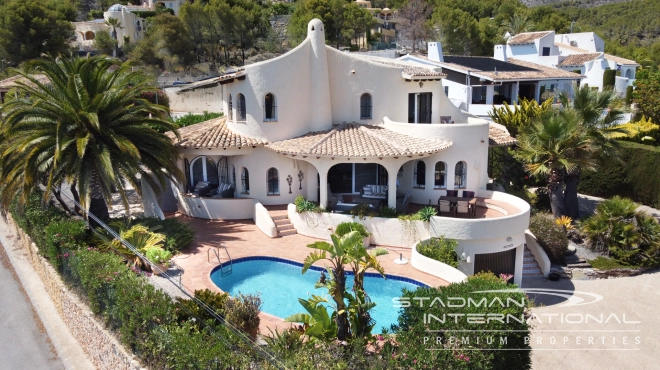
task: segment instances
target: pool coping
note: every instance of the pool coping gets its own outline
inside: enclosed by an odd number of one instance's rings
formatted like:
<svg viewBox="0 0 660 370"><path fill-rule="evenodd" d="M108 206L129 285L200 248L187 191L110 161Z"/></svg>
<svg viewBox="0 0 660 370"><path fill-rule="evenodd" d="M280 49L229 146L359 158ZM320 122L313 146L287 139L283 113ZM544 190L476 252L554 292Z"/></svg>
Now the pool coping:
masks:
<svg viewBox="0 0 660 370"><path fill-rule="evenodd" d="M299 262L278 257L262 256L245 256L221 263L213 268L208 275L210 277L217 270L229 265L233 265L233 263L239 263L254 260L265 260L279 262L296 266L303 268L304 264ZM428 288L429 285L413 279L401 276L388 274L384 274L384 278L392 280L405 282L419 287ZM365 272L365 277L379 277L383 278L382 274L371 272ZM325 268L317 266L310 266L309 270L320 271L326 271ZM353 276L354 272L350 270L345 271L347 276ZM222 290L212 279L211 280L216 287Z"/></svg>

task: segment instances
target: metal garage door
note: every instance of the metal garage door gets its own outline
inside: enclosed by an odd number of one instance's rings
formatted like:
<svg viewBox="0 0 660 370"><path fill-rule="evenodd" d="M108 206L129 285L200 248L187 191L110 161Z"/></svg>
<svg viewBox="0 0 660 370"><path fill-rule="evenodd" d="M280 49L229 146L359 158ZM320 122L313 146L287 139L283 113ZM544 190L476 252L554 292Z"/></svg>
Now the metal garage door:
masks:
<svg viewBox="0 0 660 370"><path fill-rule="evenodd" d="M486 272L489 271L493 273L497 276L501 274L507 274L514 275L515 269L516 248L515 248L501 252L485 254L475 254L475 266L474 270L475 274L482 271Z"/></svg>

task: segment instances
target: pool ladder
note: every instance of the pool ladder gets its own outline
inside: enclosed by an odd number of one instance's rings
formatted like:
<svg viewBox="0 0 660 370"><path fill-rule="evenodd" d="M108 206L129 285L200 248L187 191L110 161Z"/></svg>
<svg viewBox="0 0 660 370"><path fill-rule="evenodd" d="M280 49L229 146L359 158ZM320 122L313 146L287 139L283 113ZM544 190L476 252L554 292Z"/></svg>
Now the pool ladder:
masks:
<svg viewBox="0 0 660 370"><path fill-rule="evenodd" d="M210 264L210 253L213 252L217 260L220 264L221 275L231 274L233 270L233 262L228 250L224 243L220 243L217 245L212 247L207 250L207 260ZM220 252L220 249L224 249L228 258L230 263L226 267L222 262L219 256ZM225 268L228 267L228 269Z"/></svg>

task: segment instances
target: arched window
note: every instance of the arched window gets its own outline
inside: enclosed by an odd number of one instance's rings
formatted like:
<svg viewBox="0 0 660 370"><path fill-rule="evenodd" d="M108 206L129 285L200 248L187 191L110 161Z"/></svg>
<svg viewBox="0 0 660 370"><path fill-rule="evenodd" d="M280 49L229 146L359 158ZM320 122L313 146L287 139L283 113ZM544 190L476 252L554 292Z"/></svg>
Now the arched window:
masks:
<svg viewBox="0 0 660 370"><path fill-rule="evenodd" d="M434 188L445 188L446 186L446 165L444 162L440 161L435 164L434 184Z"/></svg>
<svg viewBox="0 0 660 370"><path fill-rule="evenodd" d="M625 77L630 79L631 77L632 79L632 73L631 69L627 69L625 73Z"/></svg>
<svg viewBox="0 0 660 370"><path fill-rule="evenodd" d="M233 121L233 116L234 118L233 111L233 107L232 96L230 93L228 100L228 110L229 120L232 121Z"/></svg>
<svg viewBox="0 0 660 370"><path fill-rule="evenodd" d="M417 161L415 164L414 171L415 187L418 188L425 188L425 163L422 161Z"/></svg>
<svg viewBox="0 0 660 370"><path fill-rule="evenodd" d="M237 96L237 121L246 121L246 110L245 99L244 95L239 93Z"/></svg>
<svg viewBox="0 0 660 370"><path fill-rule="evenodd" d="M275 94L269 93L265 95L264 102L264 121L277 121L277 107Z"/></svg>
<svg viewBox="0 0 660 370"><path fill-rule="evenodd" d="M242 183L243 191L244 194L248 194L250 193L249 180L249 172L247 168L243 167L241 173L241 179Z"/></svg>
<svg viewBox="0 0 660 370"><path fill-rule="evenodd" d="M361 95L360 100L360 119L372 119L372 98L370 94L366 93L365 93Z"/></svg>
<svg viewBox="0 0 660 370"><path fill-rule="evenodd" d="M280 194L279 189L279 181L278 170L275 168L270 168L267 172L267 195L278 195Z"/></svg>
<svg viewBox="0 0 660 370"><path fill-rule="evenodd" d="M198 182L207 182L215 185L219 184L218 172L217 169L216 164L210 157L204 156L198 156L191 162L190 169L190 175L191 183L190 185L194 187Z"/></svg>
<svg viewBox="0 0 660 370"><path fill-rule="evenodd" d="M95 33L91 31L87 31L85 34L85 40L94 40L95 38Z"/></svg>
<svg viewBox="0 0 660 370"><path fill-rule="evenodd" d="M461 161L456 164L455 169L455 182L454 187L457 188L465 188L466 186L467 164L463 161Z"/></svg>

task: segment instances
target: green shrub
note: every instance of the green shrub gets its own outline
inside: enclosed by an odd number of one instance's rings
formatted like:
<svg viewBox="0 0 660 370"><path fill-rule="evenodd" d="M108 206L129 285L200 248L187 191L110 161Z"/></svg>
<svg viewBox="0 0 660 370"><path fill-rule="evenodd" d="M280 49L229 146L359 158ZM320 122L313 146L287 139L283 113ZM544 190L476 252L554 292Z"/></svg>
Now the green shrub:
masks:
<svg viewBox="0 0 660 370"><path fill-rule="evenodd" d="M398 213L396 209L394 208L389 207L385 206L381 206L383 207L380 207L378 213L378 217L387 218L396 218L398 217Z"/></svg>
<svg viewBox="0 0 660 370"><path fill-rule="evenodd" d="M600 256L595 259L589 261L593 268L604 270L608 270L622 268L628 268L635 267L623 263L620 261L611 258Z"/></svg>
<svg viewBox="0 0 660 370"><path fill-rule="evenodd" d="M616 70L608 69L607 68L604 72L603 77L603 89L612 88L614 87L615 83L616 74Z"/></svg>
<svg viewBox="0 0 660 370"><path fill-rule="evenodd" d="M202 115L189 113L185 115L172 120L176 124L181 128L198 123L204 122L215 118L222 117L224 113L214 113L204 112Z"/></svg>
<svg viewBox="0 0 660 370"><path fill-rule="evenodd" d="M260 322L259 314L261 310L262 304L260 294L241 294L239 293L232 299L226 301L225 308L226 318L228 322L247 333L254 339L256 338Z"/></svg>
<svg viewBox="0 0 660 370"><path fill-rule="evenodd" d="M177 304L182 307L177 312L178 321L187 321L193 318L203 321L214 320L213 316L203 309L196 303L194 301L178 297L176 300ZM230 296L226 293L218 293L206 289L202 290L196 290L193 295L212 309L219 316L224 317L225 313L225 305Z"/></svg>
<svg viewBox="0 0 660 370"><path fill-rule="evenodd" d="M177 252L185 249L194 241L195 233L193 229L185 223L176 218L167 218L163 220L156 217L150 218L136 218L131 220L132 225L138 224L146 226L152 231L160 233L166 236L165 248L172 252Z"/></svg>
<svg viewBox="0 0 660 370"><path fill-rule="evenodd" d="M359 204L353 207L349 210L349 214L362 220L366 219L368 217L376 217L379 215L378 214L370 205L365 203L366 204Z"/></svg>
<svg viewBox="0 0 660 370"><path fill-rule="evenodd" d="M158 14L156 11L146 11L132 10L134 11L130 11L138 16L138 17L145 18L145 19L150 17L155 16Z"/></svg>
<svg viewBox="0 0 660 370"><path fill-rule="evenodd" d="M433 238L427 241L419 243L417 246L417 252L427 257L441 262L456 268L458 267L458 258L455 249L458 244L457 240L450 239L446 239L442 236L438 238Z"/></svg>
<svg viewBox="0 0 660 370"><path fill-rule="evenodd" d="M472 277L465 282L436 288L419 288L413 291L404 290L403 297L411 304L401 309L397 326L393 328L398 346L385 346L381 352L382 357L393 358L390 368L465 369L531 369L531 348L524 340L531 334L527 321L530 303L523 292L519 291L516 285L509 284L491 274L481 274ZM451 305L449 298L472 298L476 303L484 299L488 302L518 302L512 303ZM485 320L481 323L474 323L466 318L468 314L483 317L490 315L502 315L508 318L503 322L496 320ZM498 291L508 290L504 292L474 293L481 291ZM461 315L456 321L450 315ZM469 344L459 338L467 337ZM444 323L430 317L429 314L433 315ZM501 341L499 337L506 337L506 341ZM453 337L453 343L448 342ZM492 339L489 345L488 338Z"/></svg>
<svg viewBox="0 0 660 370"><path fill-rule="evenodd" d="M600 251L607 251L612 258L626 264L654 266L660 263L659 255L660 241L660 225L654 217L642 212L636 212L637 204L628 199L619 197L614 197L599 204L594 215L582 222L581 227L589 240L592 249Z"/></svg>
<svg viewBox="0 0 660 370"><path fill-rule="evenodd" d="M437 215L437 211L435 207L429 206L425 206L417 212L418 215L420 220L426 222L430 222L433 216Z"/></svg>
<svg viewBox="0 0 660 370"><path fill-rule="evenodd" d="M301 195L299 195L295 198L294 203L296 206L296 212L300 213L307 212L315 212L319 210L319 207L313 202L307 200Z"/></svg>
<svg viewBox="0 0 660 370"><path fill-rule="evenodd" d="M89 13L89 18L92 19L103 19L104 17L103 11L101 10L92 9Z"/></svg>
<svg viewBox="0 0 660 370"><path fill-rule="evenodd" d="M358 232L363 239L371 235L363 225L359 223L355 222L343 222L336 226L335 234L340 237L344 236L352 231Z"/></svg>
<svg viewBox="0 0 660 370"><path fill-rule="evenodd" d="M633 100L633 86L627 86L625 96L625 104L629 107Z"/></svg>
<svg viewBox="0 0 660 370"><path fill-rule="evenodd" d="M562 263L564 253L567 249L568 245L568 240L566 234L561 226L557 225L551 214L534 214L530 219L529 229L535 236L539 244L544 250L553 264L554 263Z"/></svg>
<svg viewBox="0 0 660 370"><path fill-rule="evenodd" d="M158 247L154 247L146 249L145 254L147 258L152 262L158 264L167 264L172 257L172 253L162 248Z"/></svg>
<svg viewBox="0 0 660 370"><path fill-rule="evenodd" d="M63 251L72 251L79 250L84 244L84 242L88 235L87 230L87 226L83 220L66 220L56 221L52 223L45 228L46 246L45 251L45 255L58 270L61 266L61 261L60 256L66 252Z"/></svg>

